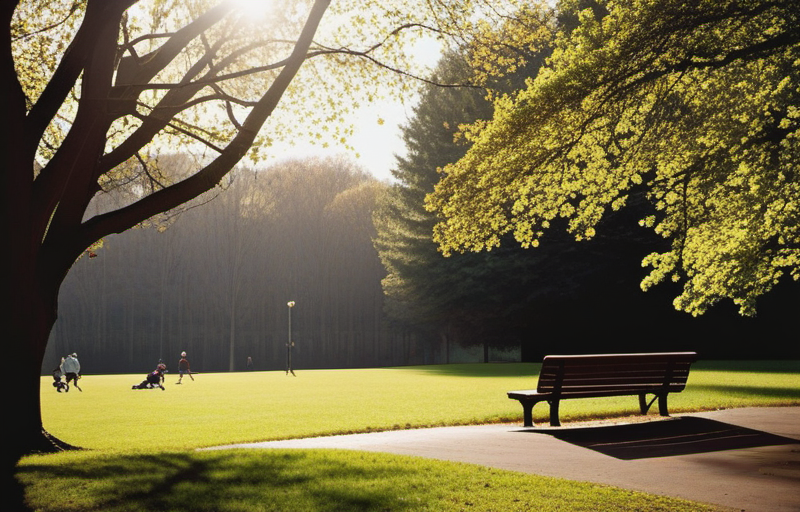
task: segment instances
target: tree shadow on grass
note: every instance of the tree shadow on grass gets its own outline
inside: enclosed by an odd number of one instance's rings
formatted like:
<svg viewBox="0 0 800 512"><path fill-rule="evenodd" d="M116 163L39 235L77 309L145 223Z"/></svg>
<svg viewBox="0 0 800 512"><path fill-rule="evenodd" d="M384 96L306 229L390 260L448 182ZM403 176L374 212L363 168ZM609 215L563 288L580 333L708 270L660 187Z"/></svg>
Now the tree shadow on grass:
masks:
<svg viewBox="0 0 800 512"><path fill-rule="evenodd" d="M26 486L29 507L45 512L157 510L161 512L176 511L274 510L355 511L406 510L410 508L407 498L414 491L396 482L408 482L411 487L424 484L424 475L419 475L411 468L400 468L365 455L354 455L343 465L341 457L327 457L324 452L294 450L265 452L233 451L224 452L160 453L156 456L136 455L104 455L81 457L79 465L46 463L42 464L30 463L20 466L17 475ZM53 503L43 502L48 498L58 497Z"/></svg>
<svg viewBox="0 0 800 512"><path fill-rule="evenodd" d="M800 445L800 440L793 439L713 420L695 417L681 417L645 423L597 427L536 430L541 433L545 433L564 441L580 446L623 460L627 460L684 455L756 447L795 444Z"/></svg>
<svg viewBox="0 0 800 512"><path fill-rule="evenodd" d="M440 510L535 510L543 512L562 510L666 510L685 512L711 509L693 503L659 497L660 506L653 506L654 496L585 483L573 482L465 464L449 463L422 458L342 450L280 450L274 449L160 453L156 456L136 455L96 454L28 460L19 468L18 475L26 485L31 509L41 512L113 512L151 510L162 512L267 512L272 511L315 512L349 511L358 512L402 512Z"/></svg>

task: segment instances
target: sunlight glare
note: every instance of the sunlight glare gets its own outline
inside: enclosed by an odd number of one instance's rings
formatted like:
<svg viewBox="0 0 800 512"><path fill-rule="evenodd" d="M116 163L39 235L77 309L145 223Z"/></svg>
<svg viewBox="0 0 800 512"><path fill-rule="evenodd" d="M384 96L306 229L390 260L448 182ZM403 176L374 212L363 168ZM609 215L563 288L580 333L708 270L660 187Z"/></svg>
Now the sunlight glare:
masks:
<svg viewBox="0 0 800 512"><path fill-rule="evenodd" d="M273 14L274 4L274 0L232 0L237 9L247 16L247 18L254 22L264 21Z"/></svg>

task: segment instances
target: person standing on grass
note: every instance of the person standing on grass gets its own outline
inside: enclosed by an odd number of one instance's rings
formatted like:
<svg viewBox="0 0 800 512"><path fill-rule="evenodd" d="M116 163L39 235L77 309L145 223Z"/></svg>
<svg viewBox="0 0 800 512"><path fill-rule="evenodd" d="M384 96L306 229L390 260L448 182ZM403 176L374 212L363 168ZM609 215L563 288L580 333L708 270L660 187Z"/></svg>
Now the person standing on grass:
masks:
<svg viewBox="0 0 800 512"><path fill-rule="evenodd" d="M72 353L65 358L61 366L61 369L66 378L66 391L69 391L69 382L74 382L74 386L81 391L83 390L78 385L78 380L80 377L80 364L77 358L77 353Z"/></svg>
<svg viewBox="0 0 800 512"><path fill-rule="evenodd" d="M185 351L181 353L181 358L178 363L179 373L179 379L177 384L181 384L181 381L183 377L184 373L188 374L191 379L194 380L191 374L190 366L189 362L186 358L187 355Z"/></svg>

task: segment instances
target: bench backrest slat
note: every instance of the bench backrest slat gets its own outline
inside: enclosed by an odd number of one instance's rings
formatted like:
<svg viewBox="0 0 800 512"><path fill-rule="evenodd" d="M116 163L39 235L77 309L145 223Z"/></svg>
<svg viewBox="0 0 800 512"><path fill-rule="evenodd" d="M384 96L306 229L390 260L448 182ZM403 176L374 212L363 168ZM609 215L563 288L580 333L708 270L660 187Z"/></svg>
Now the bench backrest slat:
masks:
<svg viewBox="0 0 800 512"><path fill-rule="evenodd" d="M581 356L546 356L543 361L537 391L541 393L601 393L641 389L659 389L671 392L680 391L685 388L691 363L696 361L696 354L691 352L674 353L589 355Z"/></svg>

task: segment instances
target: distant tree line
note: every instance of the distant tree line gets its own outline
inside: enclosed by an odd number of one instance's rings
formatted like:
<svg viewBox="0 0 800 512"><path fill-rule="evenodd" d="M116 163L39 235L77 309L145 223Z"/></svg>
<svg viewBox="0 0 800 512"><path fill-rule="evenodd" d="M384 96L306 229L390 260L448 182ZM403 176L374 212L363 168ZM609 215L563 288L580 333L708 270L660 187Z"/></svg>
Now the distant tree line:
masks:
<svg viewBox="0 0 800 512"><path fill-rule="evenodd" d="M167 229L141 228L107 239L102 248L78 260L63 287L58 320L43 371L66 353L76 351L88 373L145 371L162 359L169 365L178 361L180 352L186 350L194 368L200 371L244 370L249 356L257 369L282 369L286 365L288 333L288 301L292 300L293 363L296 368L378 366L428 362L415 337L388 328L380 283L385 272L372 245L374 204L386 186L347 161L311 159L281 163L262 171L239 169L222 192L201 197L197 204L174 218Z"/></svg>

